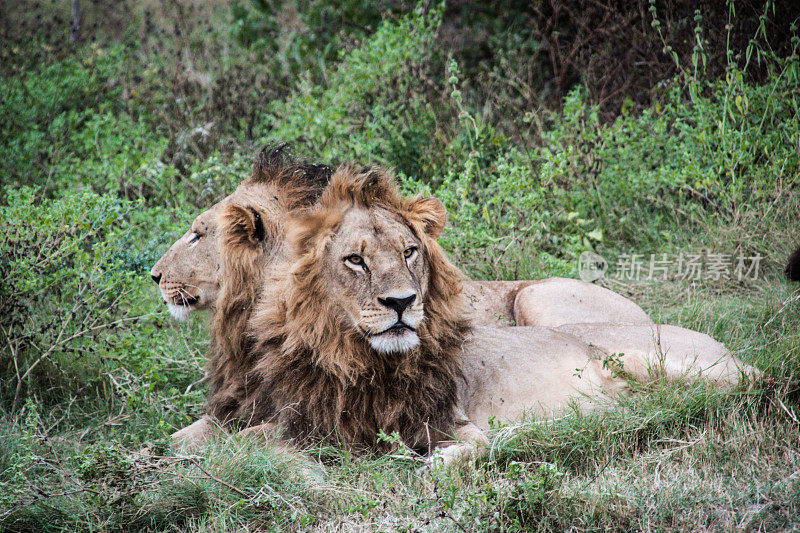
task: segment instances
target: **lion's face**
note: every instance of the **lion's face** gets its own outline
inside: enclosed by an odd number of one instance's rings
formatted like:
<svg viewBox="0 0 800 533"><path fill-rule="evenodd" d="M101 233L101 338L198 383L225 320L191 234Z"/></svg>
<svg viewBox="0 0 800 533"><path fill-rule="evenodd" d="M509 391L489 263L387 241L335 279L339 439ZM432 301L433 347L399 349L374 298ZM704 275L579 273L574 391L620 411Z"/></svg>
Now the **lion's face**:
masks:
<svg viewBox="0 0 800 533"><path fill-rule="evenodd" d="M328 243L326 254L325 282L332 301L338 302L353 325L375 350L384 353L405 352L419 345L418 329L425 317L424 304L428 282L428 269L421 241L399 216L381 208L366 209L355 207L345 213L338 230Z"/></svg>
<svg viewBox="0 0 800 533"><path fill-rule="evenodd" d="M275 186L243 183L230 195L196 217L188 231L170 247L151 269L151 276L158 285L162 296L174 318L185 321L192 312L210 308L214 306L221 288L221 259L219 237L219 215L227 205L245 204L257 207L260 215L266 222L286 216L279 207L278 192Z"/></svg>
<svg viewBox="0 0 800 533"><path fill-rule="evenodd" d="M220 265L219 249L217 241L217 215L224 200L196 217L188 231L170 247L151 269L151 276L158 285L162 296L174 318L184 320L194 311L209 308L216 300L220 287L219 273Z"/></svg>
<svg viewBox="0 0 800 533"><path fill-rule="evenodd" d="M327 166L293 162L286 152L287 146L282 144L275 146L265 146L257 156L251 177L241 183L233 193L195 219L190 230L170 248L151 270L151 277L158 283L162 296L174 317L180 320L187 318L191 312L214 307L223 289L222 276L223 267L220 216L225 214L228 207L240 207L238 211L254 221L253 234L247 234L248 223L238 228L245 233L238 236L250 245L254 255L269 254L269 243L265 241L267 227L278 234L289 212L313 203L330 177L330 170Z"/></svg>

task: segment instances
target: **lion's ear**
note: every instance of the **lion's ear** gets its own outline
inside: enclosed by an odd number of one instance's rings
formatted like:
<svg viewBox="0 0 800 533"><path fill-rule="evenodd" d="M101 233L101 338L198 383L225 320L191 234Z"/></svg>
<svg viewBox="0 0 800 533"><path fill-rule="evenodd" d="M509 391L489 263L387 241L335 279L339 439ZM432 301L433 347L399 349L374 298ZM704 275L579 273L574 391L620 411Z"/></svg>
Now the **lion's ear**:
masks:
<svg viewBox="0 0 800 533"><path fill-rule="evenodd" d="M433 197L420 197L412 200L408 207L408 209L412 214L423 222L426 233L434 239L437 239L443 230L447 220L447 214L445 206L437 199Z"/></svg>
<svg viewBox="0 0 800 533"><path fill-rule="evenodd" d="M259 244L265 239L267 234L263 218L257 210L251 207L246 207L235 205L228 205L222 211L219 216L221 234L227 246L238 246L253 247Z"/></svg>

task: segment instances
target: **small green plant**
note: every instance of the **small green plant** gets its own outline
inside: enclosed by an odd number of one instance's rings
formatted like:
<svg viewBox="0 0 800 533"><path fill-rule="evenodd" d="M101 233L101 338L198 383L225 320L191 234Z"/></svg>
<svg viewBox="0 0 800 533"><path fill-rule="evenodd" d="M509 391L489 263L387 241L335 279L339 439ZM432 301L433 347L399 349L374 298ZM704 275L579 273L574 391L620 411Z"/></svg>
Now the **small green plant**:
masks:
<svg viewBox="0 0 800 533"><path fill-rule="evenodd" d="M624 367L623 359L624 353L609 353L608 355L604 355L601 359L603 369L609 370L614 377L620 377L629 381L633 379L632 375Z"/></svg>

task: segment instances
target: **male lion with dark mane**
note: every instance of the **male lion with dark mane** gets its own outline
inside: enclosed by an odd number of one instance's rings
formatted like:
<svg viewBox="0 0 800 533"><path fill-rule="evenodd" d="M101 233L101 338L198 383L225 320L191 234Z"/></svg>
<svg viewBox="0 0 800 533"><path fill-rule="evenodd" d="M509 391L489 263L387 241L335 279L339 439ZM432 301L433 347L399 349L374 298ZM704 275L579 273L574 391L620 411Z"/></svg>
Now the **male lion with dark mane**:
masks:
<svg viewBox="0 0 800 533"><path fill-rule="evenodd" d="M378 440L379 432L396 432L407 446L427 452L454 437L462 442L442 453L447 461L475 452L491 417L507 421L528 412L552 415L579 398L589 400L625 390L627 382L602 362L620 345L628 347L622 363L644 377L660 356L665 373L676 378L692 363L698 363L700 374L724 382L738 381L740 362L706 335L683 330L672 334L682 342L655 343L640 326L610 325L580 328L609 348L592 347L570 332L541 328L469 328L460 291L462 278L435 241L447 221L443 205L433 198L403 199L386 171L341 166L313 210L294 215L284 227L261 227L244 206L227 205L221 214L224 285L237 276L263 279L262 295L245 299L257 308L235 343L221 342L249 313L247 304L218 309L212 330L215 338L208 412L218 422L253 428L278 427L285 436L301 439L337 438L352 448L387 446ZM270 234L269 245L281 251L270 262L258 264L254 236ZM176 434L176 440L203 440L210 426L208 419ZM293 251L281 246L283 229L288 231Z"/></svg>
<svg viewBox="0 0 800 533"><path fill-rule="evenodd" d="M462 380L460 354L469 325L463 313L460 273L446 258L436 240L447 219L442 204L433 198L403 199L390 179L380 171L370 169L360 172L347 165L338 169L315 210L289 219L288 228L295 251L284 264L271 268L248 328L253 338L250 357L254 367L243 376L225 375L229 385L238 378L239 386L225 388L239 393L236 410L230 410L232 396L212 390L208 410L223 423L232 417L245 427L273 422L287 438L322 439L333 436L353 449L380 448L379 432L397 433L407 446L425 453L469 425L456 411L459 384ZM235 235L240 214L228 208L224 225ZM226 239L222 249L229 249L236 244Z"/></svg>

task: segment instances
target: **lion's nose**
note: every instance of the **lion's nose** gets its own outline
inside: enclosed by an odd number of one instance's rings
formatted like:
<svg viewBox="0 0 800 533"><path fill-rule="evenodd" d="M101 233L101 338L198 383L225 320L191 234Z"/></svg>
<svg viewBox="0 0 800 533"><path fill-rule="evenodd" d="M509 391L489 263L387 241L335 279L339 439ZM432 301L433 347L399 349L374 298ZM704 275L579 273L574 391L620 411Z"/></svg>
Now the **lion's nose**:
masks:
<svg viewBox="0 0 800 533"><path fill-rule="evenodd" d="M416 298L416 294L412 293L412 295L401 297L388 296L384 298L380 297L377 298L379 303L386 307L395 310L400 317L405 309L414 302Z"/></svg>
<svg viewBox="0 0 800 533"><path fill-rule="evenodd" d="M151 271L151 277L156 284L158 284L159 283L162 276L161 273L153 271Z"/></svg>

